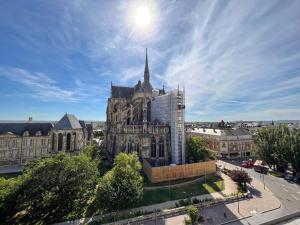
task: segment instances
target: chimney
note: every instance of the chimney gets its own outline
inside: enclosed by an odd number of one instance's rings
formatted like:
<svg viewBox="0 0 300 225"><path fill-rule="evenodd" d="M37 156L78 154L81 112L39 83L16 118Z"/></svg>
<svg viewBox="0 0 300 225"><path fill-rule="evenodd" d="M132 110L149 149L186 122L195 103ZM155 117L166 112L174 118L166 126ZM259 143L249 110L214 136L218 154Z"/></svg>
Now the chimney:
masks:
<svg viewBox="0 0 300 225"><path fill-rule="evenodd" d="M33 118L31 117L29 117L28 122L28 123L32 123Z"/></svg>

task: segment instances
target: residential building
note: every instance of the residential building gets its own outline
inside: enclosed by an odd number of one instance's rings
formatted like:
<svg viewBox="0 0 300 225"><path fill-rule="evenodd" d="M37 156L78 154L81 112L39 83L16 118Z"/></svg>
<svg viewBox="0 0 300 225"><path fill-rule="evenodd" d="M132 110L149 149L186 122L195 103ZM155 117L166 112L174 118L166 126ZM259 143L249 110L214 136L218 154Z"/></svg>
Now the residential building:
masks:
<svg viewBox="0 0 300 225"><path fill-rule="evenodd" d="M86 125L84 121L79 121L73 114L65 114L57 123L47 122L33 122L31 117L27 122L0 122L0 166L5 165L25 164L28 160L39 159L47 156L50 154L54 154L60 151L68 152L74 154L78 153L82 147L91 144L92 136L92 130L90 125Z"/></svg>
<svg viewBox="0 0 300 225"><path fill-rule="evenodd" d="M205 141L207 145L207 148L215 152L218 156L226 158L230 158L248 157L251 155L251 151L253 147L253 138L251 133L246 129L241 128L235 129L223 129L201 128L195 128L187 131L187 136L201 136Z"/></svg>

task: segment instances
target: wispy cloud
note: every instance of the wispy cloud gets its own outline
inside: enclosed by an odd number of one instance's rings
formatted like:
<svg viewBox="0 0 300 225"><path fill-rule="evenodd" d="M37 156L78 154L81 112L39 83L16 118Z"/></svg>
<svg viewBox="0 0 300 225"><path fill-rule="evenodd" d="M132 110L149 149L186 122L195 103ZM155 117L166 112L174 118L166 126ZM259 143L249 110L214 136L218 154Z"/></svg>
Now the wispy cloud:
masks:
<svg viewBox="0 0 300 225"><path fill-rule="evenodd" d="M258 110L262 118L268 112L265 105L271 105L279 107L289 107L291 98L287 96L299 95L300 83L300 41L299 37L300 17L297 12L300 6L299 1L289 1L285 2L275 1L270 2L252 1L248 2L230 1L225 2L213 1L200 2L185 18L191 23L187 33L182 36L181 43L170 58L165 74L162 78L172 87L176 87L178 83L183 83L186 88L187 112L201 112L199 119L209 117L212 113L225 112L238 116L241 111L248 110ZM300 99L293 98L293 105L300 104ZM287 115L279 113L275 116Z"/></svg>
<svg viewBox="0 0 300 225"><path fill-rule="evenodd" d="M19 68L8 68L0 67L0 76L4 76L9 79L15 82L22 84L27 87L31 91L31 95L36 98L42 101L69 101L73 102L78 100L75 95L73 91L68 90L60 88L55 81L45 74L37 72L32 72Z"/></svg>
<svg viewBox="0 0 300 225"><path fill-rule="evenodd" d="M176 88L178 84L185 86L187 107L186 112L188 120L204 120L264 118L273 117L271 119L296 118L300 103L300 16L299 12L300 2L296 0L275 1L262 1L258 0L244 1L233 0L225 1L146 1L91 1L76 0L72 1L58 1L22 3L17 7L13 2L4 2L0 8L0 43L1 47L0 58L0 81L6 84L17 83L26 88L26 96L43 101L60 102L71 102L74 111L84 109L87 116L91 114L91 108L95 111L94 115L104 118L107 99L111 80L115 84L131 86L143 77L145 49L148 46L151 81L154 87L159 88L164 84L169 88ZM151 31L144 33L134 27L130 19L134 12L134 6L143 2L149 4L155 13ZM17 89L11 92L15 99L24 93ZM15 13L21 16L22 20L14 20Z"/></svg>

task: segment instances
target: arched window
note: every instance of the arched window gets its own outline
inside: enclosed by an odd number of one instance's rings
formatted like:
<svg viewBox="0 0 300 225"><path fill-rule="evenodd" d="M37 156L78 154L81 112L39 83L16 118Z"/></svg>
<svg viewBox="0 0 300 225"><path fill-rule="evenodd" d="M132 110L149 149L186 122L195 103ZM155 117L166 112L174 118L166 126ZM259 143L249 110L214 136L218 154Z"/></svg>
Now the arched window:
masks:
<svg viewBox="0 0 300 225"><path fill-rule="evenodd" d="M159 157L164 157L164 142L163 138L160 138L159 143Z"/></svg>
<svg viewBox="0 0 300 225"><path fill-rule="evenodd" d="M131 153L132 149L132 142L133 141L129 140L127 145L127 149L128 153Z"/></svg>
<svg viewBox="0 0 300 225"><path fill-rule="evenodd" d="M53 133L52 140L52 150L56 149L55 148L55 144L56 140L55 133Z"/></svg>
<svg viewBox="0 0 300 225"><path fill-rule="evenodd" d="M67 137L66 150L69 151L70 151L71 145L71 134L69 133L68 132Z"/></svg>
<svg viewBox="0 0 300 225"><path fill-rule="evenodd" d="M62 150L63 136L60 132L58 135L58 151L61 151Z"/></svg>
<svg viewBox="0 0 300 225"><path fill-rule="evenodd" d="M154 137L151 139L151 157L156 157L156 141Z"/></svg>
<svg viewBox="0 0 300 225"><path fill-rule="evenodd" d="M73 133L74 137L74 146L73 150L77 150L76 147L77 140L76 139L76 135L77 137L76 133L77 132Z"/></svg>
<svg viewBox="0 0 300 225"><path fill-rule="evenodd" d="M135 148L135 149L138 154L140 149L139 148L139 143L136 143Z"/></svg>

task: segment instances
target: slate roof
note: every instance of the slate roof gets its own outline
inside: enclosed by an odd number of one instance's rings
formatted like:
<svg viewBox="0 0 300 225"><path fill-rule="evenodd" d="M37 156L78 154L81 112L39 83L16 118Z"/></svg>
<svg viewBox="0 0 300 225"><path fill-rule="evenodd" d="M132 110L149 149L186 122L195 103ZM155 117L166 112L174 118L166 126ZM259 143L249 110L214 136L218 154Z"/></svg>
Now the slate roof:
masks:
<svg viewBox="0 0 300 225"><path fill-rule="evenodd" d="M111 86L111 97L114 98L125 98L129 99L133 97L134 92L134 88L129 87L115 86Z"/></svg>
<svg viewBox="0 0 300 225"><path fill-rule="evenodd" d="M251 135L251 134L248 130L240 128L241 129L225 129L223 130L227 136L234 136L247 135Z"/></svg>
<svg viewBox="0 0 300 225"><path fill-rule="evenodd" d="M10 133L21 136L23 135L25 131L28 131L30 136L35 136L38 131L40 131L42 136L46 136L50 132L53 127L53 124L51 123L24 123L16 122L14 123L0 123L0 135Z"/></svg>
<svg viewBox="0 0 300 225"><path fill-rule="evenodd" d="M236 136L251 135L251 133L247 130L242 128L236 129L222 129L204 128L196 128L191 131L194 133L198 133L212 135L216 135L221 136L219 135L232 136Z"/></svg>
<svg viewBox="0 0 300 225"><path fill-rule="evenodd" d="M82 127L78 119L72 114L67 114L67 113L55 124L54 129L56 130L73 129L81 129Z"/></svg>
<svg viewBox="0 0 300 225"><path fill-rule="evenodd" d="M82 128L85 128L86 127L86 123L82 120L79 120L79 122Z"/></svg>

